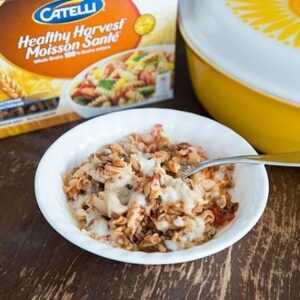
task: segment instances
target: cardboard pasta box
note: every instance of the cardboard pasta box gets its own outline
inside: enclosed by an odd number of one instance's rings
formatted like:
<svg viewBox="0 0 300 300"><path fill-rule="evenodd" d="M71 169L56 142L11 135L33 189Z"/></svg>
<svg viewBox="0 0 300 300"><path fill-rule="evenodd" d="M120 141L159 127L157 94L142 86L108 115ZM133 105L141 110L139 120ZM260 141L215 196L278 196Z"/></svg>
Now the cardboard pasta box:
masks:
<svg viewBox="0 0 300 300"><path fill-rule="evenodd" d="M173 97L177 0L58 0L54 1L44 0L32 0L28 1L16 0L0 1L0 25L2 29L0 47L0 138L51 126L84 118L89 118L119 109L140 106L167 99Z"/></svg>

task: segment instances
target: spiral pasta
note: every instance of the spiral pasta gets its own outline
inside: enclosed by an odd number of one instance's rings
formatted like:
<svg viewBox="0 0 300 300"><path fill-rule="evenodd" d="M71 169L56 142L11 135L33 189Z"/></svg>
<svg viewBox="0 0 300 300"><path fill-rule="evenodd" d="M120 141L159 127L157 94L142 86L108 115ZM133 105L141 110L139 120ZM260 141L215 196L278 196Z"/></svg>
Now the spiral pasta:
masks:
<svg viewBox="0 0 300 300"><path fill-rule="evenodd" d="M156 125L151 132L143 135L134 133L119 143L106 145L97 152L90 155L88 160L63 176L64 188L68 201L80 228L91 237L97 240L132 251L136 250L150 252L165 252L188 248L205 243L212 238L220 227L229 223L235 216L238 204L233 202L228 190L232 180L232 167L228 166L202 171L188 179L182 179L178 177L179 169L167 167L169 162L184 165L194 166L206 159L202 148L185 143L172 144L164 134L162 125Z"/></svg>
<svg viewBox="0 0 300 300"><path fill-rule="evenodd" d="M157 91L156 85L158 75L162 73L168 72L172 74L174 70L174 57L173 52L159 51L148 52L137 50L119 60L113 61L101 67L96 67L88 72L82 81L73 88L71 95L72 100L79 104L94 107L103 107L104 105L117 106L135 103L156 97ZM107 97L106 101L100 101L96 99L102 99L103 96Z"/></svg>
<svg viewBox="0 0 300 300"><path fill-rule="evenodd" d="M106 96L101 96L97 98L91 102L89 104L90 107L96 107L103 106L103 102L104 104L108 99L108 97Z"/></svg>
<svg viewBox="0 0 300 300"><path fill-rule="evenodd" d="M126 94L127 99L128 97L128 103L133 103L141 101L143 98L143 96L140 92L136 91L128 91Z"/></svg>

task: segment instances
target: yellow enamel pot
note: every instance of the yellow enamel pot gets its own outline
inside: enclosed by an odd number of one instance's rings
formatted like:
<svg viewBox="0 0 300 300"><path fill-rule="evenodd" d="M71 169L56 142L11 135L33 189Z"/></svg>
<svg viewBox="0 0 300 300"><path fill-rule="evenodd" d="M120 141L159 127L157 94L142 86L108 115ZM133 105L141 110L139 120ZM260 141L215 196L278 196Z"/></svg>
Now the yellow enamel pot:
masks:
<svg viewBox="0 0 300 300"><path fill-rule="evenodd" d="M238 132L257 148L264 152L274 152L295 151L300 149L300 107L276 100L270 96L264 95L227 76L202 59L200 55L194 52L187 43L186 49L191 79L196 94L207 111L215 118Z"/></svg>
<svg viewBox="0 0 300 300"><path fill-rule="evenodd" d="M279 69L275 66L285 53L295 49L252 30L250 26L243 24L237 13L231 15L232 7L227 7L226 3L240 2L240 7L248 1L224 1L224 9L216 13L218 0L200 1L195 0L188 4L181 2L180 13L180 28L186 44L186 51L191 78L196 95L205 108L213 117L241 134L259 150L270 153L300 150L300 74L298 78L299 84L292 85L298 71L292 65L297 65L297 61L287 61L283 71L281 69L283 60L279 61ZM266 57L266 65L260 57L260 65L247 49L247 45L238 45L238 43L246 43L240 33L252 39L252 46L261 47L263 53L271 51L274 57L274 65L269 64L273 58ZM226 30L226 39L235 43L235 47L228 42L223 48L218 46L218 42L209 40L209 34L215 34L214 39L222 39L218 34L222 35L222 29L213 31L202 27L206 25L214 26L219 22ZM244 58L236 61L230 53L236 46L238 50L236 55ZM268 80L261 79L261 85L257 84L267 71L268 73ZM238 24L243 28L237 33L235 29ZM278 53L273 53L272 46L276 45ZM284 74L272 74L271 70L282 72ZM203 22L197 23L202 18L206 18ZM247 70L248 65L252 66L252 70ZM300 61L300 49L297 54ZM214 18L209 19L209 12ZM247 61L243 64L246 57L251 63ZM254 43L256 38L259 45ZM204 11L203 16L199 12ZM280 81L284 77L285 82ZM255 36L251 37L254 31ZM232 26L233 30L228 29ZM297 87L299 91L297 96Z"/></svg>

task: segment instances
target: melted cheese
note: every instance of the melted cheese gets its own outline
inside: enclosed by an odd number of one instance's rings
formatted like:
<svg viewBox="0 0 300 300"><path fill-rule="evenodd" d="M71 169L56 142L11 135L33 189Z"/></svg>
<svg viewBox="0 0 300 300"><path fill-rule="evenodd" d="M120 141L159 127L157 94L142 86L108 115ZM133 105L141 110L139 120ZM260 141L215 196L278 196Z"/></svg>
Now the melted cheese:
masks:
<svg viewBox="0 0 300 300"><path fill-rule="evenodd" d="M199 194L195 191L191 190L187 184L180 179L179 178L175 179L169 176L168 180L166 181L166 185L167 185L164 189L161 196L162 202L164 204L168 204L177 203L181 201L184 203L184 209L186 214L191 214L193 209L195 205L195 200L196 202L199 198Z"/></svg>
<svg viewBox="0 0 300 300"><path fill-rule="evenodd" d="M202 239L204 238L205 226L205 221L200 217L196 217L192 222L192 229L184 235L180 237L180 241L176 242L178 241L166 240L165 243L166 247L171 251L175 251L179 250L184 249L186 248L185 244L188 242L193 242L198 239Z"/></svg>
<svg viewBox="0 0 300 300"><path fill-rule="evenodd" d="M164 221L159 221L155 222L155 227L156 225L157 230L164 232L168 230L170 226L170 225L167 221L163 220Z"/></svg>
<svg viewBox="0 0 300 300"><path fill-rule="evenodd" d="M181 249L180 245L178 245L180 244L171 240L165 240L165 245L168 249L168 250L172 251L176 251Z"/></svg>
<svg viewBox="0 0 300 300"><path fill-rule="evenodd" d="M185 225L184 221L183 221L182 217L177 217L173 222L175 226L180 227L184 227Z"/></svg>
<svg viewBox="0 0 300 300"><path fill-rule="evenodd" d="M102 237L106 236L111 235L111 232L108 227L108 223L105 219L101 218L99 219L94 221L90 226L88 230L89 231L95 233L97 236Z"/></svg>
<svg viewBox="0 0 300 300"><path fill-rule="evenodd" d="M104 197L106 202L108 214L109 217L111 217L112 213L121 214L125 213L127 210L127 206L121 204L120 200L115 192L109 191L105 191Z"/></svg>
<svg viewBox="0 0 300 300"><path fill-rule="evenodd" d="M154 173L156 165L156 159L154 158L149 159L146 155L140 152L136 154L135 153L134 157L138 162L140 166L141 170L141 172L145 175L150 177L154 175Z"/></svg>
<svg viewBox="0 0 300 300"><path fill-rule="evenodd" d="M193 221L192 219L192 229L180 238L182 242L192 242L197 239L201 238L202 239L204 238L205 226L205 222L203 218L199 217L195 217Z"/></svg>
<svg viewBox="0 0 300 300"><path fill-rule="evenodd" d="M144 195L137 193L139 194L134 194L133 200L134 199L141 207L145 207L146 205L146 199Z"/></svg>
<svg viewBox="0 0 300 300"><path fill-rule="evenodd" d="M82 206L85 202L86 198L86 195L79 195L75 200L70 202L70 206L75 210L73 211L76 211L82 208Z"/></svg>
<svg viewBox="0 0 300 300"><path fill-rule="evenodd" d="M105 190L118 190L123 188L127 185L131 185L132 183L133 178L133 174L131 166L127 166L127 167L121 169L118 175L112 178L112 182L109 182L105 184Z"/></svg>
<svg viewBox="0 0 300 300"><path fill-rule="evenodd" d="M105 184L105 199L107 207L108 215L109 217L113 213L121 214L127 211L127 205L131 196L132 192L125 187L132 184L133 180L133 173L130 165L126 167L121 169L118 175L112 178L112 181Z"/></svg>
<svg viewBox="0 0 300 300"><path fill-rule="evenodd" d="M147 205L145 196L143 194L137 193L132 193L130 199L128 203L128 207L131 207L134 203L138 203L140 206L144 208Z"/></svg>

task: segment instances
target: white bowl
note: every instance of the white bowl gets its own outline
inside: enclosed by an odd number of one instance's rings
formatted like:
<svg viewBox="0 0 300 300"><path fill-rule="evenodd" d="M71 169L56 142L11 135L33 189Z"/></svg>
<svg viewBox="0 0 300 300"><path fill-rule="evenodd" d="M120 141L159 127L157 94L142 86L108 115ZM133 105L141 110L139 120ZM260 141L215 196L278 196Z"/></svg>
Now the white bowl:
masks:
<svg viewBox="0 0 300 300"><path fill-rule="evenodd" d="M179 263L198 259L216 253L230 246L247 234L260 218L266 205L268 196L268 178L264 166L240 164L236 166L234 173L235 188L231 192L234 198L239 204L239 208L233 222L219 231L215 237L207 243L190 249L164 253L154 253L132 252L110 246L94 240L80 231L68 209L66 198L63 189L61 175L67 170L78 164L90 154L98 149L103 145L112 142L117 141L133 131L140 132L148 131L154 125L158 123L164 126L166 134L174 142L186 141L196 145L203 146L209 158L256 153L252 147L240 136L226 127L212 120L190 113L166 109L135 109L109 114L93 119L78 126L63 135L47 150L38 167L35 179L35 191L38 204L44 216L51 226L66 239L83 249L103 257L119 261L138 264L164 264Z"/></svg>
<svg viewBox="0 0 300 300"><path fill-rule="evenodd" d="M96 67L101 67L109 63L114 61L118 61L126 57L130 54L137 50L142 51L147 51L151 52L156 51L162 51L175 52L175 45L159 45L157 46L152 46L142 47L135 49L131 49L114 55L106 58L93 64L85 69L81 72L72 80L68 84L66 88L63 92L62 97L67 100L67 102L75 112L84 118L89 118L93 117L110 112L116 111L121 109L125 109L132 108L152 103L171 98L172 96L172 91L170 91L170 94L161 95L152 97L146 100L131 104L109 107L110 108L96 107L91 107L79 104L74 101L71 97L72 92L74 87L82 81L88 72Z"/></svg>

